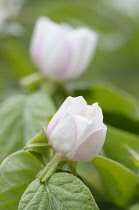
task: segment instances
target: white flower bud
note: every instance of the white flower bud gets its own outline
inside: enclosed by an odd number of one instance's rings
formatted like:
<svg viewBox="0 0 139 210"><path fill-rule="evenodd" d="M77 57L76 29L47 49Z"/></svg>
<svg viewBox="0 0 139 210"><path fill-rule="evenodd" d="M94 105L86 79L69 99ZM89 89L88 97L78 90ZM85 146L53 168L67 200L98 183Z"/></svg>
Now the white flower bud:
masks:
<svg viewBox="0 0 139 210"><path fill-rule="evenodd" d="M35 27L31 42L30 52L33 60L36 65L45 76L53 80L60 81L69 79L73 79L78 77L84 72L88 65L91 59L96 48L98 37L97 33L87 28L82 28L72 29L69 25L65 24L58 24L52 21L46 17L40 17L37 21Z"/></svg>
<svg viewBox="0 0 139 210"><path fill-rule="evenodd" d="M98 105L98 103L94 103L93 105L87 105L87 104L83 97L80 96L76 98L68 97L57 112L52 119L49 124L46 132L48 137L49 142L60 155L65 157L71 160L78 161L89 161L93 159L100 151L104 143L106 134L107 127L103 123L103 116L101 108Z"/></svg>

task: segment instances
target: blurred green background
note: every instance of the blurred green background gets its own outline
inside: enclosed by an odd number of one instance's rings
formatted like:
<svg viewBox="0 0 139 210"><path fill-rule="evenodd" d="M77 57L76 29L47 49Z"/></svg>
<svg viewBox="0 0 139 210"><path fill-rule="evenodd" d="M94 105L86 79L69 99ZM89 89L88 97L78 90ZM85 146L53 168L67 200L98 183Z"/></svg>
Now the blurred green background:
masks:
<svg viewBox="0 0 139 210"><path fill-rule="evenodd" d="M138 92L139 79L139 0L0 0L0 92L0 102L11 95L15 95L23 91L20 85L20 79L25 76L37 71L37 69L32 62L29 53L29 47L33 29L35 22L39 16L45 15L57 22L66 22L74 27L85 26L97 31L99 35L99 40L96 52L87 70L78 81L89 81L93 84L98 83L109 83L120 89L125 91L139 99L139 90ZM106 156L126 166L130 169L136 172L137 168L134 164L131 158L130 149L122 145L127 145L139 154L139 145L138 140L139 128L139 103L127 94L122 94L110 86L102 87L97 85L92 89L80 92L80 86L75 94L84 96L89 104L93 102L98 101L103 109L104 115L104 119L108 126L107 140L104 146L104 152ZM47 113L48 99L41 95L35 93L26 97L25 101L26 105L21 107L24 103L22 99L23 95L19 101L14 99L14 102L11 107L10 100L3 104L1 111L1 131L2 146L0 147L3 151L4 146L11 150L15 147L14 142L20 149L23 146L18 143L21 134L21 144L24 142L24 134L26 130L31 137L35 134L38 127L36 118L40 118L44 124ZM128 201L128 196L134 194L127 190L129 183L125 178L121 179L117 168L112 170L110 166L109 170L116 174L115 186L111 184L109 176L108 177L108 188L106 188L113 199L116 199L115 204L121 206L125 206L119 202L120 198L124 202ZM3 9L1 6L2 2L9 2L15 2L16 8L19 12L14 11L12 15L2 23L2 13ZM107 203L98 203L102 209L111 209L118 210L126 208L111 206L107 207ZM26 106L31 120L27 123L24 118L24 110ZM5 10L3 14L10 13L12 9L11 4L9 9ZM121 190L121 196L114 193L117 189ZM10 114L5 108L6 103L8 103ZM36 108L41 104L41 112ZM127 186L120 189L121 183ZM106 167L106 163L101 165ZM39 104L33 101L41 102ZM42 102L39 97L43 98ZM49 107L53 108L50 103ZM11 145L7 140L10 140ZM26 126L24 129L24 123ZM88 172L86 177L88 178ZM130 183L131 185L133 180Z"/></svg>
<svg viewBox="0 0 139 210"><path fill-rule="evenodd" d="M139 98L138 83L139 85L139 15L138 11L139 7L139 0L122 0L124 1L116 0L78 0L26 0L18 15L13 19L9 19L5 24L4 29L1 30L0 34L0 73L1 77L0 82L0 99L1 101L8 96L21 91L19 84L19 78L29 74L37 70L30 59L29 52L29 46L32 33L33 27L37 18L42 15L45 15L58 22L66 22L75 27L82 26L87 26L99 33L99 43L94 57L88 69L79 80L84 81L98 82L103 81L108 82L126 91ZM19 0L20 4L21 0Z"/></svg>

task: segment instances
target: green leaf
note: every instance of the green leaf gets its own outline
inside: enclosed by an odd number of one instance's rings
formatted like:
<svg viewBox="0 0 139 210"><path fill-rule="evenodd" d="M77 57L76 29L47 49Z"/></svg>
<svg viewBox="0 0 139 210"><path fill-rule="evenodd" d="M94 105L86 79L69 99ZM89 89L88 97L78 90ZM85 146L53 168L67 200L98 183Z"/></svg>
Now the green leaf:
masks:
<svg viewBox="0 0 139 210"><path fill-rule="evenodd" d="M27 90L31 91L32 89L32 91L36 89L38 89L38 87L39 87L41 83L44 79L43 75L37 72L38 73L34 73L28 76L22 78L20 82L21 86Z"/></svg>
<svg viewBox="0 0 139 210"><path fill-rule="evenodd" d="M129 210L139 210L139 203L138 203L134 205L129 208Z"/></svg>
<svg viewBox="0 0 139 210"><path fill-rule="evenodd" d="M37 159L39 154L39 159L41 155L41 159L45 165L49 162L54 153L53 147L52 146L48 144L48 141L45 128L42 128L27 144L24 148L24 150L28 150L27 149L36 156L37 154Z"/></svg>
<svg viewBox="0 0 139 210"><path fill-rule="evenodd" d="M126 145L126 148L129 153L130 153L132 158L131 158L133 162L139 170L139 153L138 153L134 150L128 145Z"/></svg>
<svg viewBox="0 0 139 210"><path fill-rule="evenodd" d="M28 152L26 151L20 151L11 155L3 161L3 162L0 167L0 209L3 210L16 210L21 197L27 186L36 178L38 173L42 168L43 167L41 163L41 162Z"/></svg>
<svg viewBox="0 0 139 210"><path fill-rule="evenodd" d="M76 170L78 175L83 179L84 183L88 186L92 193L95 197L95 199L100 200L102 201L107 200L107 195L106 197L105 189L103 185L103 183L101 179L101 177L98 171L95 166L91 165L93 164L89 162L77 162L77 165Z"/></svg>
<svg viewBox="0 0 139 210"><path fill-rule="evenodd" d="M138 169L134 163L133 164L132 156L129 151L128 152L127 146L130 146L134 151L138 153L139 151L139 138L138 136L125 131L108 126L107 136L106 139L103 149L105 153L106 156L121 163L137 173Z"/></svg>
<svg viewBox="0 0 139 210"><path fill-rule="evenodd" d="M121 89L116 88L111 85L97 85L92 88L93 100L95 101L99 101L100 105L104 110L106 112L115 113L130 117L132 118L139 119L139 112L138 114L139 109L138 105L139 105L137 100L129 94L125 92L120 90Z"/></svg>
<svg viewBox="0 0 139 210"><path fill-rule="evenodd" d="M28 143L27 141L27 145L30 145L40 143L48 143L48 141L46 133L45 128L42 128Z"/></svg>
<svg viewBox="0 0 139 210"><path fill-rule="evenodd" d="M46 182L48 183L40 183L40 179L37 179L30 184L24 193L20 201L18 210L26 210L30 209L35 210L66 210L64 209L71 210L98 210L98 208L94 200L92 195L87 187L76 177L70 174L62 172L63 173L56 173Z"/></svg>
<svg viewBox="0 0 139 210"><path fill-rule="evenodd" d="M109 84L97 84L95 85L90 87L89 85L81 91L79 90L75 91L75 95L83 95L85 99L86 99L88 104L91 104L95 102L99 102L99 104L103 111L104 115L104 121L109 124L115 127L128 131L138 134L139 134L139 128L138 130L139 124L139 102L133 97L129 94L117 88L116 88Z"/></svg>
<svg viewBox="0 0 139 210"><path fill-rule="evenodd" d="M110 159L99 156L90 162L95 165L99 172L101 176L106 192L109 197L109 199L117 205L123 207L125 207L131 204L136 199L138 184L139 179L138 176L127 168L115 161L113 161Z"/></svg>
<svg viewBox="0 0 139 210"><path fill-rule="evenodd" d="M109 85L97 85L99 86L94 86L92 89L92 97L94 102L98 101L100 103L99 104L103 110L104 114L104 118L105 122L115 127L123 129L134 133L139 134L139 128L138 130L139 124L139 104L137 100L129 94L114 87Z"/></svg>
<svg viewBox="0 0 139 210"><path fill-rule="evenodd" d="M127 116L132 118L139 119L139 112L138 114L139 106L138 108L139 103L138 102L134 97L127 93L115 87L110 84L104 83L100 84L96 84L92 86L86 84L84 88L80 91L82 91L85 98L89 104L92 104L92 102L99 102L100 106L104 109L105 112L115 113ZM78 90L79 86L80 87L77 83L77 90L74 92L77 93L81 90L80 89Z"/></svg>
<svg viewBox="0 0 139 210"><path fill-rule="evenodd" d="M0 161L13 152L14 152L22 148L30 138L32 138L42 127L47 125L48 121L47 120L48 117L53 115L55 111L54 105L52 101L48 96L43 93L39 92L37 92L32 94L26 95L18 95L6 100L1 106L0 109L0 125L1 129L0 130Z"/></svg>

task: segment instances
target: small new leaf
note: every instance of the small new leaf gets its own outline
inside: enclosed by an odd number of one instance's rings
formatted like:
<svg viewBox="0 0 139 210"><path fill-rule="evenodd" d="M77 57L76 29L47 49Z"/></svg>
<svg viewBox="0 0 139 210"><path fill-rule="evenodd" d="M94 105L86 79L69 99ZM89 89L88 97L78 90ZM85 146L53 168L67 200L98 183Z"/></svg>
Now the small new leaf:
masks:
<svg viewBox="0 0 139 210"><path fill-rule="evenodd" d="M44 126L31 140L27 143L27 146L38 143L48 143L47 137L46 134Z"/></svg>

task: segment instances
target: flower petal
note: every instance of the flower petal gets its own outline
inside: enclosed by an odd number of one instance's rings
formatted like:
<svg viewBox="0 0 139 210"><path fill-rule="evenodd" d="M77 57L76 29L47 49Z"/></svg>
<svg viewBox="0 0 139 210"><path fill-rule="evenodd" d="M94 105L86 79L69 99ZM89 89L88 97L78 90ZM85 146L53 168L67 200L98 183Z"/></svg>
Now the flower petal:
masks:
<svg viewBox="0 0 139 210"><path fill-rule="evenodd" d="M89 120L93 119L91 118L96 118L101 121L103 122L103 117L102 110L99 106L98 103L94 103L93 105L88 105L82 109L80 113L79 114L79 115L84 117L88 119Z"/></svg>
<svg viewBox="0 0 139 210"><path fill-rule="evenodd" d="M59 122L55 128L54 128L52 133L50 134L49 138L51 139L50 143L59 154L63 156L64 155L65 155L70 151L72 150L74 143L76 140L77 135L75 122L73 116L69 114L66 114ZM72 129L72 133L71 131Z"/></svg>
<svg viewBox="0 0 139 210"><path fill-rule="evenodd" d="M37 21L34 31L31 43L31 48L30 46L31 52L31 56L36 65L37 65L44 74L52 79L61 80L64 75L66 68L67 65L69 65L72 53L71 50L70 45L65 41L64 37L66 37L66 35L71 29L71 27L69 27L63 24L58 24L45 17L40 17Z"/></svg>
<svg viewBox="0 0 139 210"><path fill-rule="evenodd" d="M81 144L80 145L77 149L76 152L67 154L66 156L70 159L76 161L84 161L84 162L92 160L100 151L104 143L106 135L106 131L107 129L105 125L104 125L103 129L99 130L92 134Z"/></svg>
<svg viewBox="0 0 139 210"><path fill-rule="evenodd" d="M80 96L75 98L69 97L67 98L56 113L50 122L47 129L47 130L49 136L56 125L57 125L63 115L65 115L68 111L71 114L75 114L80 112L83 107L87 106L86 102L82 96Z"/></svg>
<svg viewBox="0 0 139 210"><path fill-rule="evenodd" d="M89 120L81 116L77 115L75 115L74 118L76 123L77 131L78 134L76 144L76 148L86 139L92 134L95 132L100 130L103 129L104 125L103 122L100 121L96 118L91 119L93 120Z"/></svg>
<svg viewBox="0 0 139 210"><path fill-rule="evenodd" d="M88 65L93 54L96 48L97 40L98 38L97 33L85 28L80 28L69 32L67 38L68 42L71 43L73 51L73 58L71 64L68 69L68 77L71 78L75 78L81 75L85 69Z"/></svg>
<svg viewBox="0 0 139 210"><path fill-rule="evenodd" d="M70 153L69 151L68 157L69 159L73 157L76 153L76 152L82 143L83 144L86 140L87 139L95 133L100 131L104 129L104 127L106 127L101 121L96 118L94 118L90 121L87 119L81 116L75 115L74 117L77 129L77 139L75 143L72 151Z"/></svg>
<svg viewBox="0 0 139 210"><path fill-rule="evenodd" d="M51 40L54 38L51 36L52 32L54 37L56 33L58 30L59 32L59 25L55 23L48 18L44 17L40 17L37 21L35 26L31 42L30 50L31 56L33 60L36 64L38 66L42 65L41 61L42 62L43 61L42 56L43 58L43 54L47 54L47 52L49 52L51 48L51 44L50 40ZM55 33L53 33L54 31ZM47 45L47 49L46 47Z"/></svg>

